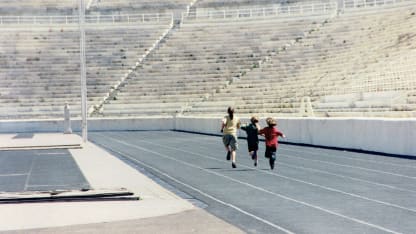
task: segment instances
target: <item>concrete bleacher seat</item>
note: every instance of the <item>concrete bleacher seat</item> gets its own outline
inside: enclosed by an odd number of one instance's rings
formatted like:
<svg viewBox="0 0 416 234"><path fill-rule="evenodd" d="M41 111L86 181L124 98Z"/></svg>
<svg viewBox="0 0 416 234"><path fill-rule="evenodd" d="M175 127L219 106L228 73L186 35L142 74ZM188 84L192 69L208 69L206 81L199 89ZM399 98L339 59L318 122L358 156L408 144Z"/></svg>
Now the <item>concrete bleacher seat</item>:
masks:
<svg viewBox="0 0 416 234"><path fill-rule="evenodd" d="M62 14L71 15L77 12L78 1L72 0L2 0L0 3L0 16L5 16L14 15L12 16L21 15L19 16L28 15L57 15Z"/></svg>
<svg viewBox="0 0 416 234"><path fill-rule="evenodd" d="M415 12L416 6L410 7L405 7L384 11L380 15L376 12L368 13L341 14L334 18L326 20L318 27L308 29L305 36L297 38L292 45L274 49L266 62L249 71L239 79L213 95L208 101L218 102L220 100L241 100L235 104L240 113L251 113L255 110L262 112L274 111L278 113L286 106L285 112L289 112L298 106L302 97L309 96L318 112L317 115L325 115L329 111L345 115L354 114L360 111L365 112L362 116L369 116L373 113L381 117L383 112L397 112L389 114L383 116L408 116L408 112L416 111L409 102L414 99L406 93L415 89L413 68L407 72L413 59L408 54L415 49L415 44L408 39L416 22ZM252 106L244 98L249 95L261 101ZM387 63L392 71L384 71ZM364 93L363 96L349 93ZM281 99L293 97L291 101ZM394 102L386 101L390 98L394 98ZM368 110L371 105L371 114ZM403 71L399 75L397 71ZM275 97L270 99L264 97Z"/></svg>
<svg viewBox="0 0 416 234"><path fill-rule="evenodd" d="M185 20L171 31L161 44L149 54L149 50L170 26L166 24L92 27L87 29L87 72L88 94L90 107L105 100L103 106L94 115L107 117L180 114L191 115L202 115L223 114L228 106L233 104L241 115L276 113L280 115L293 116L297 114L303 97L309 97L317 115L342 116L407 116L416 110L414 60L415 45L413 32L416 26L416 5L412 4L380 12L346 12L334 17L326 15L309 19L305 17L247 17L243 19ZM6 31L0 35L0 44L5 53L0 55L0 108L4 114L0 118L7 118L8 109L11 116L33 117L61 115L64 101L69 101L75 112L79 113L80 96L79 85L79 43L77 29L54 26L50 28L31 30L18 29ZM99 15L108 11L126 11L150 8L159 9L182 9L191 1L133 1L129 0L107 1L103 0L89 13ZM254 6L246 1L201 0L195 3L194 8L223 6L228 7ZM31 1L19 1L15 3L30 7ZM115 96L107 97L112 88L117 88ZM267 5L275 2L266 0L254 3ZM71 9L71 4L62 1L62 6ZM56 1L50 1L43 6L56 5ZM140 58L146 58L138 64Z"/></svg>
<svg viewBox="0 0 416 234"><path fill-rule="evenodd" d="M155 115L162 115L172 113L179 113L182 111L182 107L187 103L175 102L177 103L147 103L139 104L133 103L118 105L105 105L105 113L113 115L132 116Z"/></svg>
<svg viewBox="0 0 416 234"><path fill-rule="evenodd" d="M173 17L176 19L180 19L182 12L186 11L188 5L190 4L191 0L175 0L171 1L165 0L147 0L143 1L131 0L94 0L89 6L88 14L92 15L119 14L143 14L166 13L173 13Z"/></svg>
<svg viewBox="0 0 416 234"><path fill-rule="evenodd" d="M125 86L121 88L116 100L111 100L105 104L101 114L105 116L113 116L112 112L108 111L109 106L122 105L131 100L142 101L148 96L153 97L161 103L170 102L177 102L181 100L198 102L189 104L186 108L182 108L184 114L193 114L210 111L223 110L229 104L221 104L221 101L217 102L218 106L213 105L212 108L199 102L209 99L213 94L227 86L234 77L239 77L252 68L263 58L269 54L277 45L283 45L302 35L305 30L313 25L314 20L306 20L288 21L272 18L264 21L251 20L240 22L225 21L220 23L194 22L184 23L172 33L163 45L156 51L147 57L144 63L131 74ZM164 107L155 103L154 108L164 111ZM273 38L280 38L274 43L267 43ZM171 99L163 98L169 95ZM184 98L178 100L175 96Z"/></svg>
<svg viewBox="0 0 416 234"><path fill-rule="evenodd" d="M48 27L41 27L34 30L27 30L23 28L15 28L5 27L2 31L0 44L5 56L0 56L0 109L10 111L4 111L0 119L15 118L26 118L48 118L63 117L63 105L68 102L73 110L72 116L80 116L80 106L81 100L79 60L79 33L77 28L64 25L56 25ZM170 26L164 22L150 24L108 26L97 25L86 28L86 50L87 72L88 103L90 107L100 102L138 60Z"/></svg>
<svg viewBox="0 0 416 234"><path fill-rule="evenodd" d="M359 94L355 93L351 94L349 94L331 95L324 96L321 101L315 104L315 108L319 110L320 109L344 108L352 108L354 105L355 101L359 100L360 96Z"/></svg>
<svg viewBox="0 0 416 234"><path fill-rule="evenodd" d="M391 107L393 104L398 103L402 103L406 101L405 99L406 99L407 94L400 91L386 91L382 92L372 92L362 93L361 95L361 99L354 102L355 107L361 108L370 107Z"/></svg>
<svg viewBox="0 0 416 234"><path fill-rule="evenodd" d="M116 12L125 14L130 13L150 13L171 11L177 9L185 10L187 5L190 3L190 0L176 0L172 1L162 0L145 1L125 0L83 0L87 10L86 14L97 15L115 14ZM79 0L2 0L0 3L0 16L15 15L74 15L78 13Z"/></svg>
<svg viewBox="0 0 416 234"><path fill-rule="evenodd" d="M338 111L344 109L356 112L360 109L373 108L378 108L380 109L385 108L385 110L391 110L395 106L406 103L407 94L400 91L384 91L380 92L376 92L354 93L350 94L334 95L324 96L321 101L315 104L316 111Z"/></svg>

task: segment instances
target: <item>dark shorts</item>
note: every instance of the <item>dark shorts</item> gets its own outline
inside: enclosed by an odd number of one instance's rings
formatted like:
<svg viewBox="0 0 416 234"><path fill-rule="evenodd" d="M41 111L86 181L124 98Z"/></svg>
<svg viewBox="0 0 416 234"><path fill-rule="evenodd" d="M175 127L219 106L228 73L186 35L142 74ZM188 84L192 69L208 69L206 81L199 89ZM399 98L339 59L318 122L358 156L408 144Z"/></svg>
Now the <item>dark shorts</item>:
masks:
<svg viewBox="0 0 416 234"><path fill-rule="evenodd" d="M248 144L248 151L250 152L259 150L258 149L258 143L250 143L252 144Z"/></svg>
<svg viewBox="0 0 416 234"><path fill-rule="evenodd" d="M276 147L270 147L266 146L265 157L268 158L274 157L275 159L276 155L276 149L277 151Z"/></svg>

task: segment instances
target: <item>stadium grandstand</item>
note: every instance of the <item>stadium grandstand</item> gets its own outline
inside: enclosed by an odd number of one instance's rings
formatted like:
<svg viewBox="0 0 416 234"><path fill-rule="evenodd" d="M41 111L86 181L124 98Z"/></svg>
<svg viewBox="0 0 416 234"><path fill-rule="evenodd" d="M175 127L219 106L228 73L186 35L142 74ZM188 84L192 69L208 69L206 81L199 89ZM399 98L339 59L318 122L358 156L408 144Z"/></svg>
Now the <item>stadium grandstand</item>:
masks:
<svg viewBox="0 0 416 234"><path fill-rule="evenodd" d="M65 0L0 0L0 232L31 233L306 233L416 233L416 0Z"/></svg>
<svg viewBox="0 0 416 234"><path fill-rule="evenodd" d="M197 15L185 15L181 24L173 28L166 40L154 53L150 54L145 62L134 70L116 93L108 99L104 103L94 115L112 116L125 115L129 116L154 114L219 115L229 105L236 106L239 113L253 114L258 113L264 114L275 113L285 116L300 116L302 106L310 106L315 116L376 116L409 117L414 115L414 80L409 70L414 46L409 40L413 37L409 31L415 24L414 9L408 5L390 7L380 6L376 9L370 9L378 6L369 3L365 7L355 4L355 9L347 3L343 12L339 14L334 3L318 3L302 5L298 4L272 8L248 8L205 11L198 11ZM216 4L216 1L200 1L193 6L197 9L209 3ZM400 9L406 9L405 15Z"/></svg>
<svg viewBox="0 0 416 234"><path fill-rule="evenodd" d="M246 118L254 114L264 117L271 115L278 117L414 117L416 109L416 88L413 65L415 48L414 33L416 5L408 0L280 1L212 0L190 1L181 0L167 1L92 0L86 2L85 29L86 33L85 46L86 55L88 116L95 118L136 118L158 116L185 116L210 117L221 116L227 106L235 106L237 112ZM61 119L65 103L69 103L72 118L81 118L80 49L77 0L58 1L45 0L36 3L29 1L2 1L0 21L2 54L1 58L0 118L4 120L24 119Z"/></svg>
<svg viewBox="0 0 416 234"><path fill-rule="evenodd" d="M128 116L185 114L190 115L218 115L229 105L234 105L240 113L276 114L286 116L299 116L303 105L317 116L377 116L410 117L414 115L416 100L412 63L415 46L412 42L416 8L408 2L386 3L379 1L346 1L340 6L337 2L325 1L256 1L256 6L250 1L139 1L102 1L88 1L86 40L88 95L89 112L90 116ZM75 1L45 1L35 4L29 1L15 1L11 4L3 1L2 9L8 14L1 17L2 31L2 62L1 119L58 117L62 113L63 103L68 102L73 109L72 115L79 116L79 84L77 76L79 72L79 44ZM183 11L179 25L173 22L173 14L165 13L172 9ZM131 14L137 9L145 10L151 14ZM28 87L26 81L34 85Z"/></svg>

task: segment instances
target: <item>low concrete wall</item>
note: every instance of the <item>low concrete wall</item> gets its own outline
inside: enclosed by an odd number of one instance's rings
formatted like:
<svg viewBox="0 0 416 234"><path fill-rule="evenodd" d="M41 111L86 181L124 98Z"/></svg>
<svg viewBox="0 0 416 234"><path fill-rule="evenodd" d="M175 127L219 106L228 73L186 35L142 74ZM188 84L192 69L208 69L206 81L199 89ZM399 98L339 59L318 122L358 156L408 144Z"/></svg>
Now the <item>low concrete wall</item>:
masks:
<svg viewBox="0 0 416 234"><path fill-rule="evenodd" d="M291 119L279 119L280 127L285 133L289 142L350 149L364 150L384 153L416 156L416 147L414 143L416 139L416 120L412 119L361 119L357 118L351 119L338 119L316 118L310 119L295 118Z"/></svg>
<svg viewBox="0 0 416 234"><path fill-rule="evenodd" d="M287 137L284 141L293 143L306 144L321 146L370 151L391 154L416 156L416 119L379 119L357 118L278 118L278 129L282 131ZM210 134L220 134L221 118L201 118L179 117L176 120L176 129L184 131L205 133ZM245 136L244 131L239 131L239 136ZM259 123L265 127L264 119ZM248 119L242 119L242 122L248 122Z"/></svg>
<svg viewBox="0 0 416 234"><path fill-rule="evenodd" d="M342 118L278 118L278 127L287 137L284 141L295 143L332 147L370 151L392 154L416 156L416 119L394 119ZM134 130L179 130L200 133L220 135L221 118L183 117L151 117L147 118L130 118L108 119L88 119L88 131ZM31 121L0 121L0 133L39 132L63 132L63 120L33 120ZM80 131L80 119L72 121L72 129L75 131ZM239 131L239 136L245 136L244 131ZM265 126L264 120L261 120L260 125ZM248 122L248 119L242 119L242 122Z"/></svg>
<svg viewBox="0 0 416 234"><path fill-rule="evenodd" d="M88 130L92 131L138 130L170 130L174 129L174 117L150 117L148 118L92 118L88 119ZM33 132L64 132L64 120L53 119L55 120L30 120L22 121L18 120L14 121L0 121L0 133L10 133ZM76 119L71 121L71 126L73 131L81 131L81 119Z"/></svg>
<svg viewBox="0 0 416 234"><path fill-rule="evenodd" d="M63 132L64 130L63 124L63 120L51 119L53 120L6 120L0 121L0 133L12 133L33 132Z"/></svg>
<svg viewBox="0 0 416 234"><path fill-rule="evenodd" d="M174 117L150 117L148 118L131 118L109 119L90 119L88 122L88 129L91 131L102 131L125 130L171 130L175 128L174 121Z"/></svg>

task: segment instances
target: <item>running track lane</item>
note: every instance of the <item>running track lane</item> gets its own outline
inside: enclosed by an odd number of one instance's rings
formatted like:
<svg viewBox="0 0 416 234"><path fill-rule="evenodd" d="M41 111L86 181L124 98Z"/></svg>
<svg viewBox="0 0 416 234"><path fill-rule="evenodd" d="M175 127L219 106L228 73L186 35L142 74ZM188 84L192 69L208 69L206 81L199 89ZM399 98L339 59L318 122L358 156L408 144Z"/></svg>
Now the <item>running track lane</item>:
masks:
<svg viewBox="0 0 416 234"><path fill-rule="evenodd" d="M340 158L341 162L329 165L351 170L356 170L358 175L352 176L331 177L321 168L317 169L301 160L303 165L296 165L282 157L278 156L278 171L270 171L265 160L260 161L260 168L253 168L251 160L247 157L245 141L240 139L240 149L238 153L237 169L231 169L229 162L225 161L224 150L219 137L173 132L107 132L105 133L91 133L91 138L99 144L135 161L145 167L149 168L166 179L174 182L179 189L185 189L198 199L208 203L208 211L252 233L262 233L262 231L270 231L270 227L276 231L290 233L406 233L414 233L413 220L415 220L415 193L405 184L397 187L393 184L362 179L359 173L380 173L387 170L372 169L372 156L366 161L360 161L361 167L347 164L344 160L356 155L344 156L347 152L329 151L336 158ZM301 153L306 148L281 145L278 154L286 150L290 161L297 157L311 157L307 152ZM394 172L382 175L412 180L413 175L409 172L402 174ZM388 168L400 165L400 160L393 162L382 163L374 163ZM410 199L393 199L398 193ZM239 222L248 219L245 215L259 222ZM243 217L233 219L231 215L220 215L223 214L236 213L235 217ZM290 150L294 151L295 157L290 157ZM263 153L261 148L259 155Z"/></svg>

